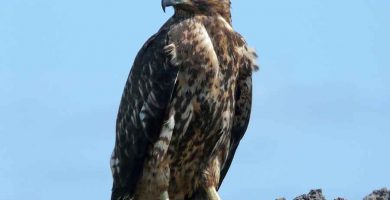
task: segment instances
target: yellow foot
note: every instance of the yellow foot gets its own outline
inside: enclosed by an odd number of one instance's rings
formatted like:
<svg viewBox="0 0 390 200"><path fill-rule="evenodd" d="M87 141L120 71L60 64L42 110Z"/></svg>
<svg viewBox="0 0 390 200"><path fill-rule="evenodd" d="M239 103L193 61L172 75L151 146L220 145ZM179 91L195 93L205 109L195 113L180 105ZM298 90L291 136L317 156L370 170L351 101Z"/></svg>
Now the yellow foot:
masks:
<svg viewBox="0 0 390 200"><path fill-rule="evenodd" d="M167 191L166 191L161 194L159 199L162 200L169 200L169 196Z"/></svg>
<svg viewBox="0 0 390 200"><path fill-rule="evenodd" d="M221 198L220 198L218 193L215 188L216 187L209 187L211 188L207 188L206 193L207 191L207 195L209 199L210 200L221 200Z"/></svg>

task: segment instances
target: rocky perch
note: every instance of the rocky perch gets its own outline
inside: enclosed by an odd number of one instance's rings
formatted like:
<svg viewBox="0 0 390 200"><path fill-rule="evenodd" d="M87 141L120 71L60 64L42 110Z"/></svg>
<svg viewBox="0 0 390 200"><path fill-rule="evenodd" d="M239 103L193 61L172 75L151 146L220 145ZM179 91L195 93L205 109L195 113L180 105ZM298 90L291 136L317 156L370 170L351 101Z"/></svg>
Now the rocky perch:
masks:
<svg viewBox="0 0 390 200"><path fill-rule="evenodd" d="M390 200L390 192L388 189L384 188L383 189L374 191L374 192L364 198L363 200ZM294 198L294 200L325 200L327 199L323 196L321 188L316 190L312 190L307 194L302 195L298 197ZM336 198L335 200L347 200L343 198L338 197L340 198ZM278 200L287 200L284 198L278 198L280 199L275 199Z"/></svg>

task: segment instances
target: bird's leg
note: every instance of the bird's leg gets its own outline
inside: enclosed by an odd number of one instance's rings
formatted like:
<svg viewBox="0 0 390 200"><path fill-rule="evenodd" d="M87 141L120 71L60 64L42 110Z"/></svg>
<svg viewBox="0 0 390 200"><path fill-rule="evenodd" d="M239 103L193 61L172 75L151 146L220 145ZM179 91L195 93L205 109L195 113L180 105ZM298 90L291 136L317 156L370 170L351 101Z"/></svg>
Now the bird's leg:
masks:
<svg viewBox="0 0 390 200"><path fill-rule="evenodd" d="M204 171L203 172L203 182L204 180L203 186L205 190L207 197L208 200L221 200L218 193L216 189L216 187L219 183L220 175L220 166L219 157L215 157L208 165Z"/></svg>
<svg viewBox="0 0 390 200"><path fill-rule="evenodd" d="M221 200L221 198L219 196L218 192L217 192L215 187L212 186L212 187L207 188L206 191L207 195L209 200Z"/></svg>
<svg viewBox="0 0 390 200"><path fill-rule="evenodd" d="M159 200L169 200L169 196L167 191L164 191L160 196Z"/></svg>

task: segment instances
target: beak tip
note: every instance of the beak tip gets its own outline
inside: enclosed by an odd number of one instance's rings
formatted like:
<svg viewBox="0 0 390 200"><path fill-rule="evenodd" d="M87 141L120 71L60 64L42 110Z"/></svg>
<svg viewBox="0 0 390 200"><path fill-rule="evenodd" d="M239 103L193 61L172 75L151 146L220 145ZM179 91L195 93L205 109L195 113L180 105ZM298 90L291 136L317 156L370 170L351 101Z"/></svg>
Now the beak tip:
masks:
<svg viewBox="0 0 390 200"><path fill-rule="evenodd" d="M161 3L162 9L164 12L165 14L166 10L166 6L164 0L162 0Z"/></svg>

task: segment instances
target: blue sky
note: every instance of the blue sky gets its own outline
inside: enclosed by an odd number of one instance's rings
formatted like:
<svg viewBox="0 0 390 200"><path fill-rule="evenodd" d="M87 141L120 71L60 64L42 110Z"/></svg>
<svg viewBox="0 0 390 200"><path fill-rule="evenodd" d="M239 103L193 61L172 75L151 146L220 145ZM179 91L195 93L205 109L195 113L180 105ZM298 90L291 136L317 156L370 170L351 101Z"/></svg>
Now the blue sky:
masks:
<svg viewBox="0 0 390 200"><path fill-rule="evenodd" d="M360 199L372 190L390 185L390 162L389 158L390 126L390 4L389 0L267 1L237 1L233 2L233 19L235 29L245 36L249 44L258 50L261 70L254 75L254 100L252 121L221 191L223 200L244 199L273 199L283 196L290 198L314 188L323 188L327 197L331 199L339 195L352 199ZM156 31L172 14L171 8L166 14L162 12L159 1L56 0L13 0L0 1L0 200L30 199L34 200L109 199L112 180L109 167L109 159L114 143L114 131L116 114L124 84L135 55L147 38Z"/></svg>

